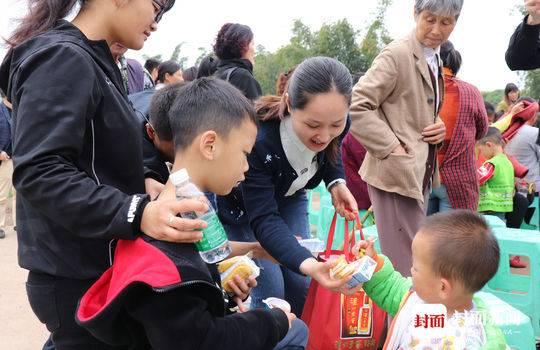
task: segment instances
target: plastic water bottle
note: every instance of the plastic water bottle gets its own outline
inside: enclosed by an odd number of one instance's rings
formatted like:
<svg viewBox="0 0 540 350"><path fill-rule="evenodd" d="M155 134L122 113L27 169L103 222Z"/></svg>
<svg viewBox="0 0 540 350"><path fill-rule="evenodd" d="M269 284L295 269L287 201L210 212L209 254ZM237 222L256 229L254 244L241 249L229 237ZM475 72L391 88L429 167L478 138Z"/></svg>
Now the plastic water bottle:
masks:
<svg viewBox="0 0 540 350"><path fill-rule="evenodd" d="M208 226L202 230L203 234L202 240L195 243L197 249L202 259L207 263L212 264L225 259L230 255L231 250L226 233L213 207L209 203L209 209L206 213L192 212L180 213L181 217L189 219L195 219L199 218L207 222ZM190 181L188 173L186 169L182 169L170 175L170 179L175 187L175 191L177 200L186 199L195 199L207 201L205 195Z"/></svg>

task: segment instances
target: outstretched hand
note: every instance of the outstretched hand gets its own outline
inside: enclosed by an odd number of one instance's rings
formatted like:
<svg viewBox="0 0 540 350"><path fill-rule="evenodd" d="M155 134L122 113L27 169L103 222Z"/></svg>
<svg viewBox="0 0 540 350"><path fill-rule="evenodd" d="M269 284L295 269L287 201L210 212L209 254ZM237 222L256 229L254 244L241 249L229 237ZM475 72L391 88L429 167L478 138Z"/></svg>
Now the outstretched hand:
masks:
<svg viewBox="0 0 540 350"><path fill-rule="evenodd" d="M374 247L375 240L373 239L369 239L371 240L362 240L358 241L354 247L352 249L353 255L358 256L360 252L360 251L364 251L366 255L372 258L376 257L377 255L376 251Z"/></svg>

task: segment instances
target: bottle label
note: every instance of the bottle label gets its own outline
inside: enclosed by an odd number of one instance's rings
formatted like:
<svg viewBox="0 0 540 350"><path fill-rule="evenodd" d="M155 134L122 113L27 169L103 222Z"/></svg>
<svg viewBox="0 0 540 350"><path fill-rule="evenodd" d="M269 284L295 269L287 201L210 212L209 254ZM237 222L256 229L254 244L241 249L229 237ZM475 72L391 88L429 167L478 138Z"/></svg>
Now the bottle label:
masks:
<svg viewBox="0 0 540 350"><path fill-rule="evenodd" d="M195 243L197 249L201 252L205 252L214 249L218 247L227 241L227 236L225 231L216 213L212 213L206 215L201 218L206 221L208 225L203 231L203 237L201 241Z"/></svg>

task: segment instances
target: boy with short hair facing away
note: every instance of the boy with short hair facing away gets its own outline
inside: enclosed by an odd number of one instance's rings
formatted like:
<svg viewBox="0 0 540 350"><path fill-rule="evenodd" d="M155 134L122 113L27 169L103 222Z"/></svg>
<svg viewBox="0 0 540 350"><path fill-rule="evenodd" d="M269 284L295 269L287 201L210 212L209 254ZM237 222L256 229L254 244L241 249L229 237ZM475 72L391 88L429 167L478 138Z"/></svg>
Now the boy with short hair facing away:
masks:
<svg viewBox="0 0 540 350"><path fill-rule="evenodd" d="M96 337L109 344L134 349L202 349L228 349L235 350L303 348L307 341L307 327L289 311L278 309L261 309L232 314L227 310L246 299L250 290L256 283L253 278L241 279L237 274L231 287L235 295L229 296L220 287L220 277L215 265L205 264L192 243L179 244L160 241L142 235L134 241L118 241L113 266L91 287L81 300L76 315L77 321ZM251 103L235 88L227 82L210 78L202 78L180 88L169 113L175 148L173 171L186 168L192 182L201 190L223 195L228 194L236 184L242 181L248 168L247 156L254 145L257 133L256 117ZM175 198L174 188L169 181L158 200ZM169 220L188 220L170 215Z"/></svg>
<svg viewBox="0 0 540 350"><path fill-rule="evenodd" d="M476 145L477 154L487 160L483 164L477 171L480 186L478 211L484 214L493 215L497 216L504 220L505 218L505 213L513 211L514 181L514 167L508 158L504 153L504 142L499 130L493 127L490 127L485 137L479 140Z"/></svg>
<svg viewBox="0 0 540 350"><path fill-rule="evenodd" d="M377 254L373 246L373 242L361 241L353 250L365 249L366 254L377 262L377 268L371 279L363 285L365 292L383 309L394 317L384 349L419 349L432 348L436 344L453 344L452 349L505 349L505 339L500 329L493 325L485 304L473 294L480 290L495 274L498 268L500 255L498 243L484 219L476 213L464 210L456 210L430 216L415 236L412 245L412 278L405 278L395 270L388 258ZM437 323L432 321L437 315L429 315L422 310L428 310L426 304L443 304L448 315Z"/></svg>

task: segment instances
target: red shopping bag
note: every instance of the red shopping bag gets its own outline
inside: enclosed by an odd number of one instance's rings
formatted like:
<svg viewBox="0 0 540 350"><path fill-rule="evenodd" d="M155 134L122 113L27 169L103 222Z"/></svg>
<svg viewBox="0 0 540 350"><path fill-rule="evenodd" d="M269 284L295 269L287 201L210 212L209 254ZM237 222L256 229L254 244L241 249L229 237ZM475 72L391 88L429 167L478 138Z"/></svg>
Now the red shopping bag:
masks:
<svg viewBox="0 0 540 350"><path fill-rule="evenodd" d="M383 340L381 337L386 325L386 313L375 305L363 290L351 296L346 296L339 293L332 292L319 285L316 281L312 280L301 319L308 325L310 333L307 350L359 349L364 350L376 350ZM355 242L354 226L351 233L348 232L348 222L345 223L343 250L331 250L335 229L337 217L335 213L330 229L325 252L319 254L318 260L325 261L334 256L344 255L349 262L354 259L351 249ZM360 230L360 238L364 239L360 221L357 216L357 223Z"/></svg>

